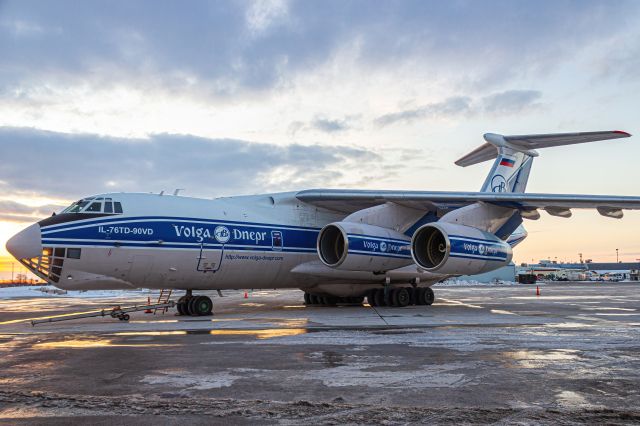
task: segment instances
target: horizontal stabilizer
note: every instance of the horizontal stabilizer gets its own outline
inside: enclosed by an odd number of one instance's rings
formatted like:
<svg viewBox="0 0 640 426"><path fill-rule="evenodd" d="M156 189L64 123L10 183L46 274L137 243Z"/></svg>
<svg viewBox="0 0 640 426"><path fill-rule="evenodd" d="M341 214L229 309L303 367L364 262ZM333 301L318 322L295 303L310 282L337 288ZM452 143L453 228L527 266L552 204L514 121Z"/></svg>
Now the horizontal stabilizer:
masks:
<svg viewBox="0 0 640 426"><path fill-rule="evenodd" d="M552 134L522 135L505 136L491 133L484 134L484 138L487 142L461 158L454 164L464 167L493 159L497 157L499 148L503 147L511 149L518 152L522 152L533 157L537 156L536 148L537 149L591 142L611 139L624 138L631 136L629 133L621 131L601 131L597 132L567 133Z"/></svg>

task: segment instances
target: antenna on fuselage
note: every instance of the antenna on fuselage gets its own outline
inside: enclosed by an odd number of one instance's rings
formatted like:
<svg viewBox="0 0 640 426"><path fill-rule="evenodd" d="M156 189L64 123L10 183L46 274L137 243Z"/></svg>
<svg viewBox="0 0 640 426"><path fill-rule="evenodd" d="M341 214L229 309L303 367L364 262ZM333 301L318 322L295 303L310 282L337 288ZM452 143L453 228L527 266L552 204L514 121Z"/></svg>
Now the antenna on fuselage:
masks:
<svg viewBox="0 0 640 426"><path fill-rule="evenodd" d="M159 194L159 196L163 196L165 191L163 189Z"/></svg>
<svg viewBox="0 0 640 426"><path fill-rule="evenodd" d="M176 188L173 194L173 196L178 196L178 195L180 191L185 190L182 188L178 188L177 190Z"/></svg>

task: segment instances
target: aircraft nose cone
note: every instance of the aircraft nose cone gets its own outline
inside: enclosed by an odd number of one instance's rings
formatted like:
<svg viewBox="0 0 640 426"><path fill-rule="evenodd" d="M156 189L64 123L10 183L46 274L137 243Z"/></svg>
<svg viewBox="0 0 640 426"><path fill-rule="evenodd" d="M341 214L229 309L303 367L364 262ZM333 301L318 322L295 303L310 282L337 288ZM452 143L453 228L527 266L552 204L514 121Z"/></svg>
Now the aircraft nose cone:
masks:
<svg viewBox="0 0 640 426"><path fill-rule="evenodd" d="M13 255L17 259L29 259L40 256L42 254L41 231L38 223L31 225L18 233L9 239L6 244L7 251Z"/></svg>

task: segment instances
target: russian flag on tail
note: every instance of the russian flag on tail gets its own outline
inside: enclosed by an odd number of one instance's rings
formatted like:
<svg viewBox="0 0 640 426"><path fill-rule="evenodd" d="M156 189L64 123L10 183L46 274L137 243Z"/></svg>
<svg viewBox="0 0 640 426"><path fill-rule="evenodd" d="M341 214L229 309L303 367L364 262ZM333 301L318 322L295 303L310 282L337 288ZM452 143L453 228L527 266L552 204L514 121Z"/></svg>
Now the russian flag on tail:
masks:
<svg viewBox="0 0 640 426"><path fill-rule="evenodd" d="M515 161L515 160L510 159L503 157L500 162L499 164L502 166L510 167L514 167Z"/></svg>

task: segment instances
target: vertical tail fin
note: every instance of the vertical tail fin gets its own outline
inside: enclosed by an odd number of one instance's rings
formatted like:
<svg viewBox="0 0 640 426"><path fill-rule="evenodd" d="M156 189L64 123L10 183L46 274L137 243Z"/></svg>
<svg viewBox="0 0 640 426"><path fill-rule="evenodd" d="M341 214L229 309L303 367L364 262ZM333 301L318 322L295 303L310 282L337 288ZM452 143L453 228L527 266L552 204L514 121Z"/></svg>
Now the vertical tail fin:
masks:
<svg viewBox="0 0 640 426"><path fill-rule="evenodd" d="M480 192L498 192L521 193L525 191L533 161L533 157L524 153L507 148L502 147L498 149L498 155L484 183L481 188Z"/></svg>

